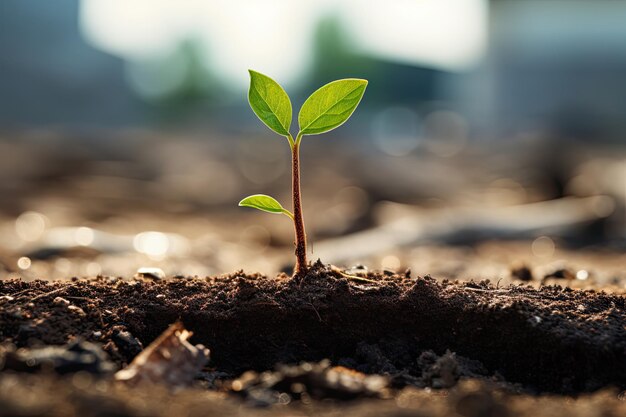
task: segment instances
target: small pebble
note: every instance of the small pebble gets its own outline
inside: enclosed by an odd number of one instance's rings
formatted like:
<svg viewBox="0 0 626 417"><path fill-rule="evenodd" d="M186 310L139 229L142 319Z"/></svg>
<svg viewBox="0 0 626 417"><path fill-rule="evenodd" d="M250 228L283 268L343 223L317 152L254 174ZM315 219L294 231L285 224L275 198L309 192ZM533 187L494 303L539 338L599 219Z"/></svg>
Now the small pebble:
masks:
<svg viewBox="0 0 626 417"><path fill-rule="evenodd" d="M136 275L135 273L135 278L147 278L155 280L160 280L165 279L165 273L160 268L150 267L142 267L138 269Z"/></svg>
<svg viewBox="0 0 626 417"><path fill-rule="evenodd" d="M60 306L66 306L70 305L70 302L67 300L61 297L57 297L53 299L53 305Z"/></svg>
<svg viewBox="0 0 626 417"><path fill-rule="evenodd" d="M70 305L66 308L72 312L82 317L86 315L83 309L77 306L71 305Z"/></svg>

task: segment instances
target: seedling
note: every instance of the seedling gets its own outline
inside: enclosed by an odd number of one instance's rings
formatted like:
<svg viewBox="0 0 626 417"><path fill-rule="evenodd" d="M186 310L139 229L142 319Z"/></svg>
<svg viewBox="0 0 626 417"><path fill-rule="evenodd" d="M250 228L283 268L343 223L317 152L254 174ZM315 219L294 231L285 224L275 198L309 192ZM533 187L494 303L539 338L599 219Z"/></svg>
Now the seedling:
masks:
<svg viewBox="0 0 626 417"><path fill-rule="evenodd" d="M320 134L333 130L347 121L357 107L363 96L368 82L362 79L347 79L337 80L323 86L310 95L301 107L298 117L299 131L294 140L290 132L292 117L292 106L288 95L278 83L269 77L255 71L249 70L251 79L248 97L250 106L259 119L272 130L287 139L291 149L292 161L292 189L293 213L286 209L273 197L260 194L248 196L239 202L239 206L251 207L267 212L285 215L294 221L295 235L295 248L296 262L293 275L301 276L305 274L308 266L306 255L306 236L303 215L300 186L299 150L303 136Z"/></svg>

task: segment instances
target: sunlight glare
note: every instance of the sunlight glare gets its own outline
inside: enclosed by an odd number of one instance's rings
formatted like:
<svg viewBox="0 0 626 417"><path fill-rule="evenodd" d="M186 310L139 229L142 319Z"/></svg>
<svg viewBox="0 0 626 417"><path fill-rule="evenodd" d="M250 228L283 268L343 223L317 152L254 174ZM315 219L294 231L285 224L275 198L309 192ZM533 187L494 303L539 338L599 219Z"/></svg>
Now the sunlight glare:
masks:
<svg viewBox="0 0 626 417"><path fill-rule="evenodd" d="M168 237L164 233L153 231L143 232L135 236L133 243L135 249L139 252L147 255L152 258L157 259L163 258L167 254L170 247L170 243Z"/></svg>
<svg viewBox="0 0 626 417"><path fill-rule="evenodd" d="M343 2L345 22L362 50L373 55L413 64L424 64L452 71L464 69L476 63L485 54L487 39L487 29L488 5L485 0L396 0L391 2L384 0L352 0Z"/></svg>
<svg viewBox="0 0 626 417"><path fill-rule="evenodd" d="M131 62L166 57L184 40L198 40L204 49L205 63L219 78L232 85L244 88L248 82L247 68L252 68L271 75L288 85L305 75L313 58L311 51L318 22L324 17L335 16L345 25L349 41L354 42L356 50L366 55L412 64L427 65L449 70L461 69L476 62L485 52L487 32L487 0L397 0L392 2L380 0L349 0L340 3L329 0L269 0L261 2L257 0L182 0L175 2L164 0L81 0L79 17L81 30L86 40L95 47Z"/></svg>

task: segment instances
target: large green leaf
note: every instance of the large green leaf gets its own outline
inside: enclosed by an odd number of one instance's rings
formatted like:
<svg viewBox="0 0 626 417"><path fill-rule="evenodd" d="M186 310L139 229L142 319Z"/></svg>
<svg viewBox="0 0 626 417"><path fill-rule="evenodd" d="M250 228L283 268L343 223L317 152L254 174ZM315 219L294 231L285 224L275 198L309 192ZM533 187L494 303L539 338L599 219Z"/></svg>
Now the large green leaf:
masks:
<svg viewBox="0 0 626 417"><path fill-rule="evenodd" d="M293 219L292 213L286 209L276 200L273 197L261 194L252 195L245 198L239 202L239 206L247 207L251 207L260 210L272 213L284 214Z"/></svg>
<svg viewBox="0 0 626 417"><path fill-rule="evenodd" d="M298 118L300 129L300 134L304 135L319 134L329 131L343 124L351 115L358 105L365 91L368 81L361 79L342 79L327 84L316 91L307 99L300 110Z"/></svg>
<svg viewBox="0 0 626 417"><path fill-rule="evenodd" d="M284 136L289 136L289 130L292 118L292 108L290 100L284 89L275 81L267 76L249 69L250 77L250 85L248 97L251 108L259 118L264 123L271 129L277 133Z"/></svg>

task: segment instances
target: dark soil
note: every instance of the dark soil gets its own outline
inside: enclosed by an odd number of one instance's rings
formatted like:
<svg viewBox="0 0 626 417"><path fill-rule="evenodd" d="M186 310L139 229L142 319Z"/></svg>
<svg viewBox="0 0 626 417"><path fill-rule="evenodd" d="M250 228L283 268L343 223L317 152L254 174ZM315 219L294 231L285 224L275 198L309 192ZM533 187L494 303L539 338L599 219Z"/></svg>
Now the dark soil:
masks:
<svg viewBox="0 0 626 417"><path fill-rule="evenodd" d="M46 282L0 281L0 341L12 343L19 347L66 343L78 336L92 342L99 342L119 366L127 363L170 324L180 318L194 334L192 342L203 344L211 349L211 369L221 375L235 376L245 371L272 369L276 364L329 359L334 363L364 372L390 375L396 387L408 384L436 386L443 379L431 375L439 360L454 352L457 359L455 377L474 376L516 384L525 391L573 394L609 387L626 388L626 298L601 292L573 290L556 286L543 287L539 290L521 286L497 288L488 283L461 283L386 273L367 275L368 282L349 278L318 264L301 281L282 276L273 279L241 272L216 278L177 278L161 281L103 278L65 282Z"/></svg>

